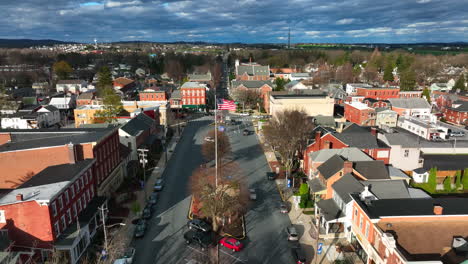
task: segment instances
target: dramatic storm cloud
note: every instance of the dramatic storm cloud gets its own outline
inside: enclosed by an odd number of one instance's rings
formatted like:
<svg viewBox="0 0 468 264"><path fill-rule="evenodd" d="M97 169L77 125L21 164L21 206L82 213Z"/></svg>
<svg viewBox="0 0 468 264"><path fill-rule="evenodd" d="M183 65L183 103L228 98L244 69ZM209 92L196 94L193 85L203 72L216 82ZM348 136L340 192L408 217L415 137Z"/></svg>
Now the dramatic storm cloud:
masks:
<svg viewBox="0 0 468 264"><path fill-rule="evenodd" d="M30 38L39 39L46 38L71 41L90 42L96 37L99 41L139 40L160 41L203 41L226 42L286 42L289 28L291 28L292 42L436 42L468 41L468 5L462 0L342 0L335 1L325 0L272 0L268 1L246 0L215 0L179 1L141 0L94 0L82 1L60 0L35 0L7 1L0 1L1 18L0 38Z"/></svg>

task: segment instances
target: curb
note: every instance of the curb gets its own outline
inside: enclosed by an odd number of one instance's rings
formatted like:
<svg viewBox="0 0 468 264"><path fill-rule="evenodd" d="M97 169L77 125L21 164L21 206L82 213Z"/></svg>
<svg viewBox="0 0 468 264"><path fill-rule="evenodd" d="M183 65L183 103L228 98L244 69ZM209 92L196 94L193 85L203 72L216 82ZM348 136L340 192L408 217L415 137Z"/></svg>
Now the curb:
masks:
<svg viewBox="0 0 468 264"><path fill-rule="evenodd" d="M193 195L190 202L190 204L187 217L188 219L193 220L192 206L193 204Z"/></svg>
<svg viewBox="0 0 468 264"><path fill-rule="evenodd" d="M242 221L242 223L243 233L241 237L237 237L232 235L228 233L223 232L223 235L226 236L234 238L240 240L244 240L246 237L246 232L245 221L245 217L243 214L241 219Z"/></svg>

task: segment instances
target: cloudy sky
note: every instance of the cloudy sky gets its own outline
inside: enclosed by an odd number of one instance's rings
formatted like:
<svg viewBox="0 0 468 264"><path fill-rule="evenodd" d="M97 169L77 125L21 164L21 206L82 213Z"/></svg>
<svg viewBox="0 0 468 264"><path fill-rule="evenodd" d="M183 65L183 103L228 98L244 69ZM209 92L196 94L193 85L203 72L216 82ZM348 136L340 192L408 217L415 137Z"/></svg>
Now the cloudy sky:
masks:
<svg viewBox="0 0 468 264"><path fill-rule="evenodd" d="M210 41L214 42L277 43L287 42L288 28L291 28L292 42L339 42L344 43L367 42L385 42L389 43L408 42L439 42L468 41L468 4L466 0L285 0L209 0L187 1L129 0L93 0L83 1L61 0L24 0L18 1L0 0L0 26L0 38L15 38L54 39L67 41L90 42L96 37L99 42L140 40L157 41Z"/></svg>

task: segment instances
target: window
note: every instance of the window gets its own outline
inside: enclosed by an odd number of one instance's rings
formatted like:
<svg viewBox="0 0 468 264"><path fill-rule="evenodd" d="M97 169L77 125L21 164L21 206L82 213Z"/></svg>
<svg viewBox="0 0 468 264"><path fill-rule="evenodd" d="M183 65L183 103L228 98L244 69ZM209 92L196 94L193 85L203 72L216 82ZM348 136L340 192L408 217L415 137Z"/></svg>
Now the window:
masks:
<svg viewBox="0 0 468 264"><path fill-rule="evenodd" d="M86 193L84 193L82 197L83 210L84 209L86 208L88 203L87 202L86 197Z"/></svg>
<svg viewBox="0 0 468 264"><path fill-rule="evenodd" d="M94 197L94 190L92 185L90 189L91 193L91 198Z"/></svg>
<svg viewBox="0 0 468 264"><path fill-rule="evenodd" d="M76 203L74 203L73 206L73 216L75 216L76 218L77 214L77 210Z"/></svg>
<svg viewBox="0 0 468 264"><path fill-rule="evenodd" d="M53 202L51 206L52 211L52 215L55 216L57 215L57 210L55 202Z"/></svg>
<svg viewBox="0 0 468 264"><path fill-rule="evenodd" d="M68 204L69 202L69 198L68 191L67 189L64 193L65 200L65 204Z"/></svg>
<svg viewBox="0 0 468 264"><path fill-rule="evenodd" d="M66 224L65 216L63 214L61 217L62 229L65 230L67 225Z"/></svg>
<svg viewBox="0 0 468 264"><path fill-rule="evenodd" d="M88 173L86 173L84 178L85 184L86 186L88 183Z"/></svg>
<svg viewBox="0 0 468 264"><path fill-rule="evenodd" d="M58 197L59 210L63 209L63 201L61 196Z"/></svg>
<svg viewBox="0 0 468 264"><path fill-rule="evenodd" d="M81 198L77 200L78 207L78 211L81 212L82 210Z"/></svg>
<svg viewBox="0 0 468 264"><path fill-rule="evenodd" d="M81 190L82 189L84 188L84 180L82 176L79 180Z"/></svg>
<svg viewBox="0 0 468 264"><path fill-rule="evenodd" d="M88 188L86 192L87 199L88 203L91 199L89 190Z"/></svg>
<svg viewBox="0 0 468 264"><path fill-rule="evenodd" d="M74 198L75 194L74 185L71 185L70 189L71 191L71 197Z"/></svg>
<svg viewBox="0 0 468 264"><path fill-rule="evenodd" d="M404 157L408 157L409 155L409 151L407 148L404 152Z"/></svg>
<svg viewBox="0 0 468 264"><path fill-rule="evenodd" d="M72 221L71 209L69 209L67 210L68 222L71 223Z"/></svg>
<svg viewBox="0 0 468 264"><path fill-rule="evenodd" d="M58 221L54 223L54 231L57 238L60 234L59 222Z"/></svg>
<svg viewBox="0 0 468 264"><path fill-rule="evenodd" d="M0 210L0 223L6 223L6 221L5 210Z"/></svg>
<svg viewBox="0 0 468 264"><path fill-rule="evenodd" d="M368 238L370 225L369 226L369 222L366 222L365 237Z"/></svg>
<svg viewBox="0 0 468 264"><path fill-rule="evenodd" d="M360 220L359 227L362 233L363 223L363 217L360 217Z"/></svg>

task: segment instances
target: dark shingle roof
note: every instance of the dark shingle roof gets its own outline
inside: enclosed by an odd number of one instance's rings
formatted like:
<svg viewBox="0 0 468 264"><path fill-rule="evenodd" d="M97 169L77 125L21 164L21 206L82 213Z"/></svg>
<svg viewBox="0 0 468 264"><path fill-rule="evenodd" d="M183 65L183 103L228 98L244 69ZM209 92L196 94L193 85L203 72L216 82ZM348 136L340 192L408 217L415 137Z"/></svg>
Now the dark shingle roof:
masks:
<svg viewBox="0 0 468 264"><path fill-rule="evenodd" d="M246 73L249 75L270 75L270 71L268 66L254 65L241 65L237 67L237 74L240 75Z"/></svg>
<svg viewBox="0 0 468 264"><path fill-rule="evenodd" d="M449 109L459 112L468 112L468 101L457 101L452 104L461 104L457 107L449 107Z"/></svg>
<svg viewBox="0 0 468 264"><path fill-rule="evenodd" d="M60 110L56 107L52 105L48 105L44 107L42 108L44 108L51 112L59 111Z"/></svg>
<svg viewBox="0 0 468 264"><path fill-rule="evenodd" d="M94 94L90 92L85 92L87 93L81 93L77 98L77 100L90 100L94 98Z"/></svg>
<svg viewBox="0 0 468 264"><path fill-rule="evenodd" d="M358 161L353 163L353 168L357 171L368 180L375 179L390 179L390 177L383 161L377 160L373 160L371 161Z"/></svg>
<svg viewBox="0 0 468 264"><path fill-rule="evenodd" d="M92 159L84 159L86 160L76 162L75 164L64 164L52 166L46 168L18 187L18 189L25 188L33 187L43 185L51 184L59 182L68 181L72 180L76 176L84 169L95 161Z"/></svg>
<svg viewBox="0 0 468 264"><path fill-rule="evenodd" d="M423 157L424 161L423 166L424 169L429 170L432 168L437 167L438 170L465 170L468 166L468 155L464 154L456 155L445 155L441 154L437 155L432 155L424 154Z"/></svg>
<svg viewBox="0 0 468 264"><path fill-rule="evenodd" d="M359 194L352 194L353 199L365 210L371 219L388 216L409 216L430 215L434 215L434 206L439 205L443 207L443 215L468 215L468 206L466 206L466 198L435 198L431 199L425 198L392 199L371 200L369 204L366 204L360 200Z"/></svg>
<svg viewBox="0 0 468 264"><path fill-rule="evenodd" d="M317 168L318 170L325 179L328 179L342 169L344 164L344 159L337 155L332 156L332 157L322 164Z"/></svg>
<svg viewBox="0 0 468 264"><path fill-rule="evenodd" d="M360 149L367 149L386 148L390 148L386 144L381 141L377 139L377 137L371 134L368 128L365 128L353 123L342 131L342 133L334 133L333 135L341 141L351 147L356 147Z"/></svg>
<svg viewBox="0 0 468 264"><path fill-rule="evenodd" d="M129 134L133 136L136 136L140 131L144 131L149 129L153 126L154 122L154 120L145 114L144 113L140 113L140 114L133 118L131 120L121 127L122 130Z"/></svg>
<svg viewBox="0 0 468 264"><path fill-rule="evenodd" d="M321 200L317 202L317 207L319 207L322 215L325 219L327 221L328 221L339 218L344 217L344 213L343 212L337 205L333 199L327 199L325 200Z"/></svg>
<svg viewBox="0 0 468 264"><path fill-rule="evenodd" d="M411 198L410 193L409 195L408 187L405 180L370 180L361 183L369 186L369 190L379 199L398 199Z"/></svg>
<svg viewBox="0 0 468 264"><path fill-rule="evenodd" d="M362 192L364 189L363 185L358 181L355 177L348 173L342 177L332 185L332 187L335 191L336 194L342 199L344 203L348 203L352 200L350 195L351 193L355 193Z"/></svg>
<svg viewBox="0 0 468 264"><path fill-rule="evenodd" d="M236 81L232 81L232 84L233 88L236 88L240 86L241 85L245 86L247 88L257 89L262 87L263 85L267 85L271 87L273 86L272 82L270 81L254 81L256 80L250 81L246 81L238 80L240 81L234 80Z"/></svg>

